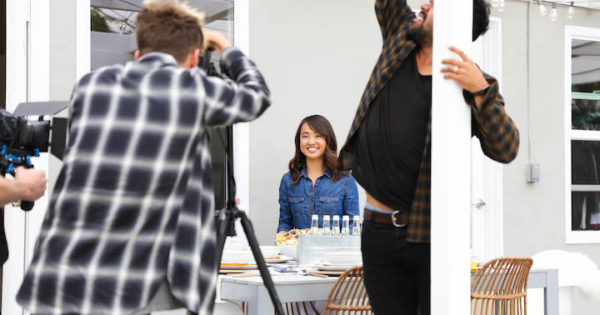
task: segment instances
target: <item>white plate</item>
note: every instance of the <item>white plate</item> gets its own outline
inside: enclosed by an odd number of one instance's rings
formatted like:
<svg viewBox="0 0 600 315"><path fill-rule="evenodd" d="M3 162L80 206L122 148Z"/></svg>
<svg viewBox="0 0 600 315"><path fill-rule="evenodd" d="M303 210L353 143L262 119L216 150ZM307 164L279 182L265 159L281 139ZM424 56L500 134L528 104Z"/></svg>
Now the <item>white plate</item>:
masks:
<svg viewBox="0 0 600 315"><path fill-rule="evenodd" d="M247 265L241 265L243 266L235 265L221 265L220 268L222 270L247 270L256 269L258 265L254 264L249 264Z"/></svg>
<svg viewBox="0 0 600 315"><path fill-rule="evenodd" d="M265 261L268 263L283 263L292 260L292 258L284 255L280 255L278 259L270 258L265 258Z"/></svg>
<svg viewBox="0 0 600 315"><path fill-rule="evenodd" d="M325 264L321 264L323 265L319 265L315 266L316 269L320 271L342 271L342 272L350 268L357 266L358 265L343 265Z"/></svg>
<svg viewBox="0 0 600 315"><path fill-rule="evenodd" d="M311 271L314 272L330 276L340 276L344 271L345 270L339 271L333 271L321 270L317 268L313 268L308 270L310 273Z"/></svg>

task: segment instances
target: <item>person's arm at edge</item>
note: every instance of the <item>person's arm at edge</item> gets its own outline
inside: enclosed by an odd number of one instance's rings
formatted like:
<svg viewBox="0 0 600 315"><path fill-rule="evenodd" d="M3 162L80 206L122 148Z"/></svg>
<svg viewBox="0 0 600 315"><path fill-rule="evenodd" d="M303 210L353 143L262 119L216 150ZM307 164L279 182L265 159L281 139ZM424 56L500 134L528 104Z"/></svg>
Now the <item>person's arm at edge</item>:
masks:
<svg viewBox="0 0 600 315"><path fill-rule="evenodd" d="M402 24L408 23L412 23L416 15L408 5L406 0L376 0L375 5L375 11L380 27L383 39L386 40L398 30Z"/></svg>
<svg viewBox="0 0 600 315"><path fill-rule="evenodd" d="M352 228L354 223L352 218L356 215L360 215L358 189L356 181L350 173L346 179L347 183L346 184L344 197L343 204L343 214L349 216L351 221L350 228Z"/></svg>
<svg viewBox="0 0 600 315"><path fill-rule="evenodd" d="M280 209L279 218L279 222L277 230L277 233L284 231L287 232L292 228L292 218L290 206L288 201L286 175L285 174L282 178L279 189L279 201Z"/></svg>
<svg viewBox="0 0 600 315"><path fill-rule="evenodd" d="M19 201L19 200L34 201L42 197L45 191L47 181L45 174L42 170L27 169L20 167L15 170L16 174L15 179L11 180L0 176L0 202L2 206L8 203Z"/></svg>

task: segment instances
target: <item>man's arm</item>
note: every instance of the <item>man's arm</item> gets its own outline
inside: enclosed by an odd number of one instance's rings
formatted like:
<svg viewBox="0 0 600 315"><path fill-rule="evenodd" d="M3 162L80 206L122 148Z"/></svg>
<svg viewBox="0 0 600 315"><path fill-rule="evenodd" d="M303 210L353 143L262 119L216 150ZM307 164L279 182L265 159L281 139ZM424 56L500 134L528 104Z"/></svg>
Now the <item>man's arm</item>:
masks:
<svg viewBox="0 0 600 315"><path fill-rule="evenodd" d="M27 169L20 167L15 170L15 179L13 180L7 179L3 177L0 177L0 201L1 205L21 200L34 201L40 198L45 192L47 180L44 171L32 169Z"/></svg>
<svg viewBox="0 0 600 315"><path fill-rule="evenodd" d="M403 23L412 23L415 17L415 13L409 7L406 0L376 0L375 5L375 11L381 30L383 39L386 40L398 30Z"/></svg>
<svg viewBox="0 0 600 315"><path fill-rule="evenodd" d="M459 55L462 60L452 58L443 60L442 63L447 66L441 69L445 79L453 79L464 89L463 94L466 102L470 105L472 113L472 133L479 138L483 152L492 159L502 163L510 163L517 155L520 141L518 129L512 120L505 112L504 101L499 92L499 86L496 79L482 72L477 65L460 50L454 47L449 49Z"/></svg>
<svg viewBox="0 0 600 315"><path fill-rule="evenodd" d="M489 85L487 92L479 98L483 100L479 102L469 92L464 92L465 100L471 105L472 119L472 133L479 138L483 153L495 161L503 163L508 163L515 159L517 155L520 141L518 129L510 117L506 114L503 97L499 94L499 87L496 79L486 75L486 79Z"/></svg>
<svg viewBox="0 0 600 315"><path fill-rule="evenodd" d="M214 39L212 46L222 53L222 66L228 70L232 80L224 80L216 77L202 76L203 83L206 93L206 110L203 117L204 124L209 126L228 125L233 123L252 120L259 117L270 105L270 92L262 75L254 63L238 49L234 47L220 34L210 34Z"/></svg>

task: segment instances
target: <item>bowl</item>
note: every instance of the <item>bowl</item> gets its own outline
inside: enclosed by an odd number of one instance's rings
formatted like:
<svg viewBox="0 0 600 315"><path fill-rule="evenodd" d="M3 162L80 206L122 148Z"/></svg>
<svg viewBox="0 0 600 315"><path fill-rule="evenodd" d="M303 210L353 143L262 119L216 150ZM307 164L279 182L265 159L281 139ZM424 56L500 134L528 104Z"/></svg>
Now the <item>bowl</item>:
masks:
<svg viewBox="0 0 600 315"><path fill-rule="evenodd" d="M294 259L298 258L297 257L297 245L291 245L277 244L277 246L280 250L280 254L283 255L288 256Z"/></svg>

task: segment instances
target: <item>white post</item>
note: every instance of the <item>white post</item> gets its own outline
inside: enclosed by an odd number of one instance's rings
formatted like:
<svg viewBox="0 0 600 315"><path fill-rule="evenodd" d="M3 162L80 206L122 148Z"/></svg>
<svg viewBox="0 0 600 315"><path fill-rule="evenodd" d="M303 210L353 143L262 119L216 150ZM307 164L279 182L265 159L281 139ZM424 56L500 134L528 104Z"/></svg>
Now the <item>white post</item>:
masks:
<svg viewBox="0 0 600 315"><path fill-rule="evenodd" d="M48 101L49 94L49 2L44 0L9 1L7 3L7 34L7 79L7 111L13 112L19 103L29 101ZM21 284L25 269L30 261L33 248L47 205L47 196L36 201L33 209L27 213L11 206L5 206L5 224L7 239L9 247L9 259L3 267L2 300L2 312L8 314L21 314L22 310L15 300L16 293ZM36 168L49 172L48 155L44 153L41 157L32 159Z"/></svg>
<svg viewBox="0 0 600 315"><path fill-rule="evenodd" d="M441 60L453 56L448 47L453 45L469 54L471 45L472 0L435 1L433 70L432 129L432 162L431 209L432 214L431 231L431 305L432 315L459 315L470 314L470 273L469 269L470 209L471 120L469 107L464 102L461 88L453 81L445 80L440 72L442 67Z"/></svg>

